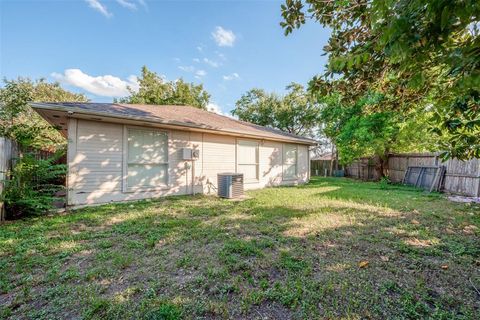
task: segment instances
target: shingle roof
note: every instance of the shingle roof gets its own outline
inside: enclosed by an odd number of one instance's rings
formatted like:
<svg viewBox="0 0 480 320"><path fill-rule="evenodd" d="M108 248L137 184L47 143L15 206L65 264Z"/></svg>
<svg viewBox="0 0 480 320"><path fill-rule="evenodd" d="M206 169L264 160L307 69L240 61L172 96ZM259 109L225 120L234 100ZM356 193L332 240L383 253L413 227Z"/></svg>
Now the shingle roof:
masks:
<svg viewBox="0 0 480 320"><path fill-rule="evenodd" d="M124 104L112 103L30 103L34 109L46 110L53 110L101 116L153 122L166 125L171 125L215 131L233 134L247 135L269 139L288 141L313 145L317 143L314 140L285 132L276 129L265 127L234 119L211 112L189 106L157 105Z"/></svg>
<svg viewBox="0 0 480 320"><path fill-rule="evenodd" d="M312 157L311 159L312 161L315 160L333 160L331 159L335 157L334 156L330 151L329 153L325 153L321 155Z"/></svg>

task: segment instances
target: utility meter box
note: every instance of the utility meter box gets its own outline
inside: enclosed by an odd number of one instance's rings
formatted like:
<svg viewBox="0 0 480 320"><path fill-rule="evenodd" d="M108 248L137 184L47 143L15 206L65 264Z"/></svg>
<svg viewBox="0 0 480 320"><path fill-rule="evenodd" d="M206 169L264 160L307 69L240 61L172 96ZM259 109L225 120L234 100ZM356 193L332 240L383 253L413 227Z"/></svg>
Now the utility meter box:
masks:
<svg viewBox="0 0 480 320"><path fill-rule="evenodd" d="M191 148L182 148L182 160L194 160L199 157L199 150L195 150Z"/></svg>

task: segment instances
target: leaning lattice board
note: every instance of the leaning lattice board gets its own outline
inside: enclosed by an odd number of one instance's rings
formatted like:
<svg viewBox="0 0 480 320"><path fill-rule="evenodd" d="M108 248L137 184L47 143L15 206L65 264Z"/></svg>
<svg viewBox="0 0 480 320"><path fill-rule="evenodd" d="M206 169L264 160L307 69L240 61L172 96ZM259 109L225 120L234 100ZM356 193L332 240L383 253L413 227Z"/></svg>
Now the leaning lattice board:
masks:
<svg viewBox="0 0 480 320"><path fill-rule="evenodd" d="M403 184L411 185L420 188L422 188L431 192L434 191L440 191L443 181L445 174L445 166L409 166L406 171L403 181Z"/></svg>

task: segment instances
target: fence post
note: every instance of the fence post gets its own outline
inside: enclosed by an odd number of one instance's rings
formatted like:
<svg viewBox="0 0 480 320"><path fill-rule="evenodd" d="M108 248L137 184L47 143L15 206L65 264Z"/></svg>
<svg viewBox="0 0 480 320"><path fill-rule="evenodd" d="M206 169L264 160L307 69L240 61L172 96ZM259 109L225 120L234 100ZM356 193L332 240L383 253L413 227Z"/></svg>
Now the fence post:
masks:
<svg viewBox="0 0 480 320"><path fill-rule="evenodd" d="M11 158L12 158L13 145L12 141L7 139L3 137L0 137L0 196L4 195L3 194L4 185L3 181L8 178L8 173L10 169ZM4 221L6 214L4 204L0 197L0 221Z"/></svg>
<svg viewBox="0 0 480 320"><path fill-rule="evenodd" d="M478 177L477 195L477 197L480 197L480 160L478 164L477 172L476 176Z"/></svg>

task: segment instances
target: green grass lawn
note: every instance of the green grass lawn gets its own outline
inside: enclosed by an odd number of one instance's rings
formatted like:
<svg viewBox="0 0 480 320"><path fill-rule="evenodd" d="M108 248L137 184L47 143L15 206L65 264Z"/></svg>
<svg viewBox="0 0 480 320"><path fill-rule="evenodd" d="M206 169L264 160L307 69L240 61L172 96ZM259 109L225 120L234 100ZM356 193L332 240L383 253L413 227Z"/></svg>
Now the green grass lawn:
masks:
<svg viewBox="0 0 480 320"><path fill-rule="evenodd" d="M122 319L233 318L240 319L343 318L347 319L374 318L396 318L475 319L480 312L480 278L480 206L452 203L437 194L427 194L411 188L357 182L346 179L316 179L306 186L267 189L248 192L249 200L237 202L202 196L171 197L166 199L88 208L66 214L16 221L0 226L0 318L25 318L46 319L65 318Z"/></svg>

